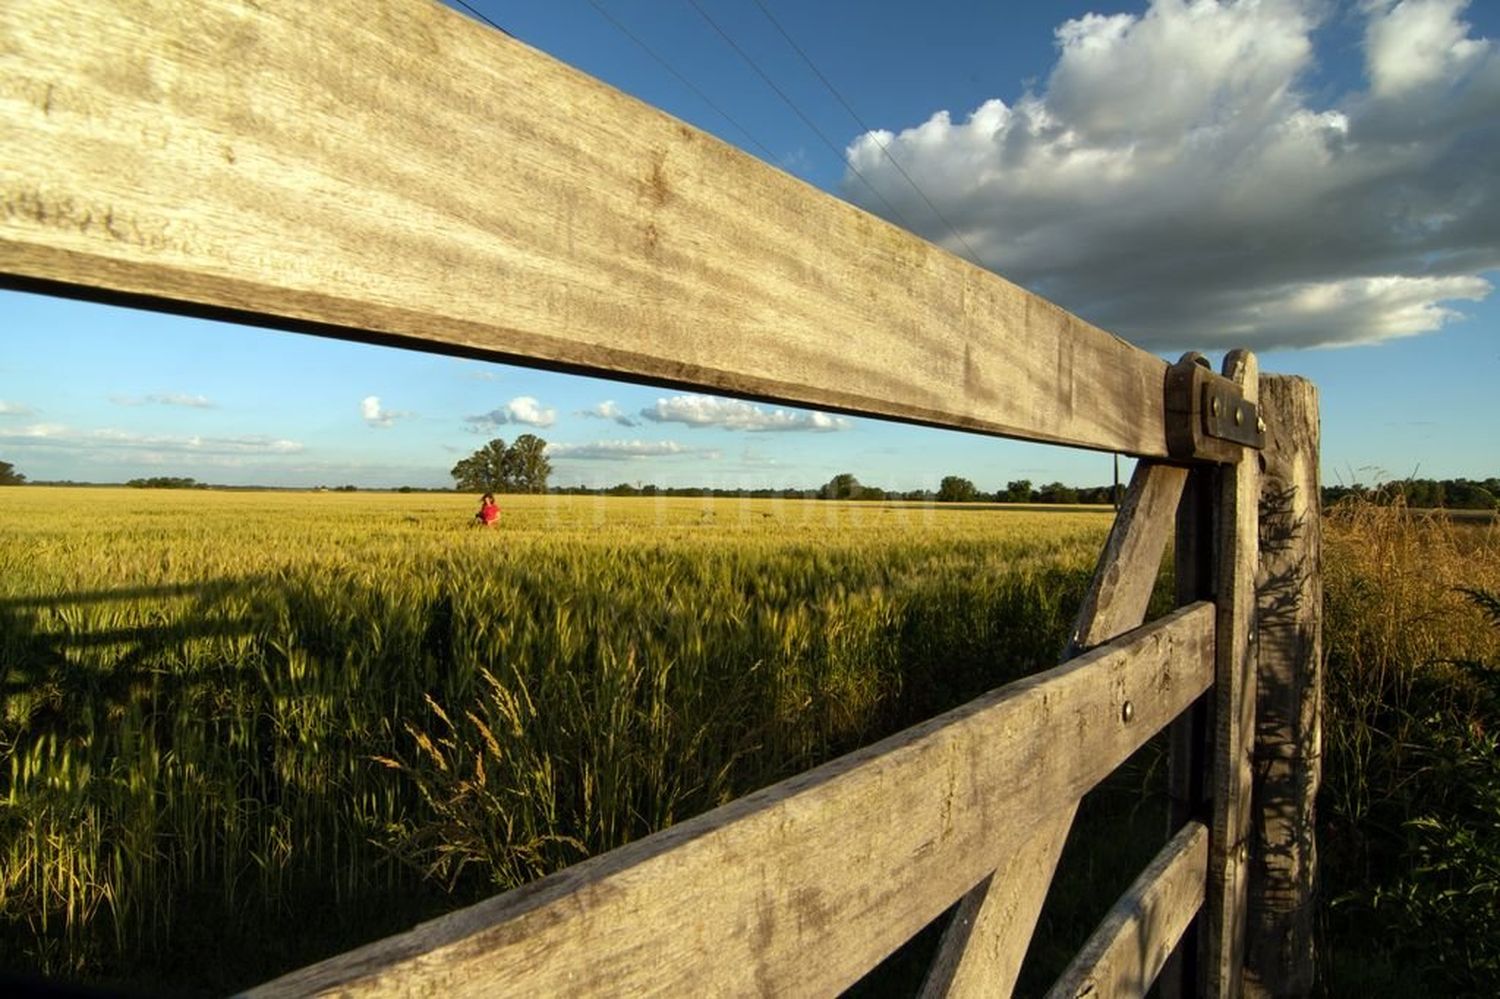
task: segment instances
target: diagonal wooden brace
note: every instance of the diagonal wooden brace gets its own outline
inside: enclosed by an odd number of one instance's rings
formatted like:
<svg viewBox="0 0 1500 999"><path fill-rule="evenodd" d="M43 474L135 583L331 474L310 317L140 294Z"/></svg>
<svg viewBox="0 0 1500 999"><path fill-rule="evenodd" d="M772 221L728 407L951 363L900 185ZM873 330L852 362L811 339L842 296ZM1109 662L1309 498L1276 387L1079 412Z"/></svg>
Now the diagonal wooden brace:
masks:
<svg viewBox="0 0 1500 999"><path fill-rule="evenodd" d="M1005 860L994 873L965 895L943 938L921 994L926 999L944 996L1006 996L1013 988L1077 806L1076 801L1040 824L1025 848ZM1187 476L1185 468L1143 460L1137 467L1061 659L1065 661L1090 648L1109 642L1142 624Z"/></svg>

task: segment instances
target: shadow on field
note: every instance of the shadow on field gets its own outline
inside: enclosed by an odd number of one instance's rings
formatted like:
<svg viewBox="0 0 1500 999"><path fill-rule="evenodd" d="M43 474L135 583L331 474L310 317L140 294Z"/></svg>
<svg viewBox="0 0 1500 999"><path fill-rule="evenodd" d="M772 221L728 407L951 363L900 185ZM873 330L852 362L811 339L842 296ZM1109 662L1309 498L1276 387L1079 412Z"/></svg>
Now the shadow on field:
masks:
<svg viewBox="0 0 1500 999"><path fill-rule="evenodd" d="M251 594L264 585L265 577L251 576L196 584L104 589L41 597L19 597L0 600L0 661L5 671L0 686L11 725L24 718L23 727L34 731L65 731L93 711L110 712L145 698L171 698L202 686L224 683L224 671L172 670L162 664L185 660L190 642L249 637L256 628L252 615L241 612ZM142 606L166 601L187 601L170 612ZM231 600L241 601L239 608L227 609Z"/></svg>
<svg viewBox="0 0 1500 999"><path fill-rule="evenodd" d="M238 575L188 584L105 587L62 594L0 598L0 801L11 802L0 824L0 855L7 856L6 891L0 894L0 976L42 976L64 991L79 985L140 989L146 995L225 994L435 915L454 901L447 893L404 872L372 840L379 818L336 812L336 803L389 782L367 757L374 747L350 734L348 694L363 678L342 676L337 691L319 684L344 664L348 647L370 623L368 614L335 615L311 573ZM334 770L319 753L339 737L356 743Z"/></svg>
<svg viewBox="0 0 1500 999"><path fill-rule="evenodd" d="M0 910L0 971L85 972L90 980L179 992L231 992L512 886L511 869L542 875L574 840L598 854L902 729L1055 662L1088 581L1087 569L1066 565L938 573L918 559L899 576L876 559L771 555L732 567L645 551L599 563L590 553L414 578L344 566L309 566L180 586L100 588L61 596L0 599L0 657L5 705L0 744L30 751L36 774L18 817L63 838L86 817L108 836L36 857L35 870L88 858L87 883L109 884L113 899L64 926L64 901L41 890ZM1085 800L1069 897L1096 890L1103 870L1135 873L1108 851L1124 821L1162 829L1162 820L1138 804L1142 779L1128 774L1121 785ZM894 965L873 976L864 995L910 994L911 971ZM942 928L940 920L902 960L916 968ZM55 927L39 934L26 919L46 906ZM1047 915L1045 939L1062 939L1062 915ZM90 775L68 787L84 756Z"/></svg>

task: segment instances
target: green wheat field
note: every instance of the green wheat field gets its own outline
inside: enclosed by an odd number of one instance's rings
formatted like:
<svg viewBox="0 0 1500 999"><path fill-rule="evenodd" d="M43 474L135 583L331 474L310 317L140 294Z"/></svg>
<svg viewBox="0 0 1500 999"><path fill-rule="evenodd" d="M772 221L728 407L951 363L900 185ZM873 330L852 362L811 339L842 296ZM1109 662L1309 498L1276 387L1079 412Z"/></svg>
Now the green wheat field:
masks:
<svg viewBox="0 0 1500 999"><path fill-rule="evenodd" d="M619 845L846 752L1055 662L1112 518L1109 510L823 501L505 496L498 527L471 528L475 497L453 494L190 491L31 487L0 489L0 972L166 994L225 993L377 938ZM1500 919L1500 527L1369 505L1340 505L1326 516L1324 785L1319 801L1323 877L1319 941L1324 992L1380 996L1484 994L1500 976L1500 945L1471 929ZM1083 801L1017 994L1038 994L1165 838L1160 739ZM865 995L908 994L935 937L932 929L858 990ZM1171 574L1163 572L1152 613L1168 608Z"/></svg>
<svg viewBox="0 0 1500 999"><path fill-rule="evenodd" d="M0 952L7 967L69 978L215 988L241 986L621 844L854 748L1053 662L1111 520L1109 510L1043 511L777 500L504 496L499 526L471 528L473 497L452 494L286 493L28 487L0 491L0 653L5 672L0 819Z"/></svg>

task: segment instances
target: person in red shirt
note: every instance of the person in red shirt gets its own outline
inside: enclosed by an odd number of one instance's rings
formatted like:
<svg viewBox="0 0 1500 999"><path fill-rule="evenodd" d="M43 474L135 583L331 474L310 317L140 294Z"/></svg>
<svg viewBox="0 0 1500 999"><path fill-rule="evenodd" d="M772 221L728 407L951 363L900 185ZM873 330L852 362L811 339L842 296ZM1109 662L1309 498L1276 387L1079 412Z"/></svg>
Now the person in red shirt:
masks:
<svg viewBox="0 0 1500 999"><path fill-rule="evenodd" d="M482 496L480 508L474 518L475 524L479 526L488 526L498 521L499 509L492 494L487 493Z"/></svg>

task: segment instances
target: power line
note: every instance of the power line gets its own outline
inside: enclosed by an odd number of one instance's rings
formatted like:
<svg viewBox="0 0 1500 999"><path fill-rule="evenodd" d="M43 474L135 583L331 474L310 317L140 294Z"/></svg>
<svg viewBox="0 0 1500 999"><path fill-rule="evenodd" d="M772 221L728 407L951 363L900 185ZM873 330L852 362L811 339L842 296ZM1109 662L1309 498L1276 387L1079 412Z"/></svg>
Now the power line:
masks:
<svg viewBox="0 0 1500 999"><path fill-rule="evenodd" d="M515 36L490 18L463 0L452 0L456 3L485 23L497 30L510 37L514 38Z"/></svg>
<svg viewBox="0 0 1500 999"><path fill-rule="evenodd" d="M827 89L853 118L865 134L869 135L884 155L933 213L948 229L965 249L971 261L978 266L983 266L976 252L955 225L946 218L924 191L895 158L886 144L879 139L877 132L866 124L861 117L771 13L761 0L754 0L757 7L783 38L802 59Z"/></svg>
<svg viewBox="0 0 1500 999"><path fill-rule="evenodd" d="M779 159L747 129L677 70L645 42L607 11L598 0L589 0L592 7L619 31L643 50L709 107L717 113L742 134L754 147L760 151L768 162L775 162Z"/></svg>
<svg viewBox="0 0 1500 999"><path fill-rule="evenodd" d="M842 160L844 155L828 136L813 122L800 109L791 99L702 7L697 0L687 0L691 5L740 57L777 95L809 129L813 132ZM848 169L856 175L904 228L912 229L901 214L852 163L847 163Z"/></svg>
<svg viewBox="0 0 1500 999"><path fill-rule="evenodd" d="M592 7L614 27L639 47L710 108L737 130L770 162L778 162L779 158L744 126L613 15L597 0L589 0ZM843 154L836 145L700 5L696 0L687 0L698 13L803 122L842 160ZM874 138L875 134L760 0L753 0L761 12L863 130ZM967 251L972 262L981 267L978 256L959 230L942 213L890 152L886 145L875 138L876 145L939 220L948 228ZM848 167L902 226L911 229L904 217L861 171L851 163L845 162ZM513 39L513 34L465 0L452 1L489 26Z"/></svg>

